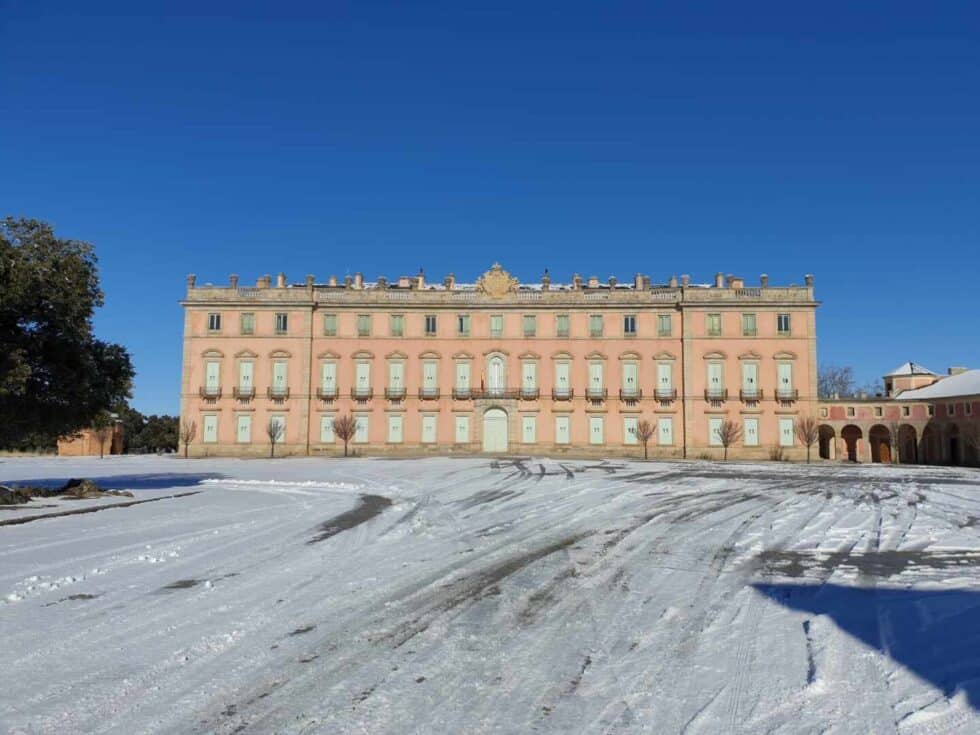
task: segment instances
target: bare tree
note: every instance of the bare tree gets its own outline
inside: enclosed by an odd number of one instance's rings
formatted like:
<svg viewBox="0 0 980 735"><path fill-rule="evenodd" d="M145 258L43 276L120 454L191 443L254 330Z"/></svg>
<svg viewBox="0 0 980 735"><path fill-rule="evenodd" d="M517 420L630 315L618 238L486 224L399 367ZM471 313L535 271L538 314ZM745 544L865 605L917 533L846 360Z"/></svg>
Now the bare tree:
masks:
<svg viewBox="0 0 980 735"><path fill-rule="evenodd" d="M718 437L724 449L723 458L727 462L728 451L729 447L736 443L742 436L742 427L734 421L727 419L721 422L718 432Z"/></svg>
<svg viewBox="0 0 980 735"><path fill-rule="evenodd" d="M645 419L638 421L636 428L636 436L642 441L644 448L644 458L648 460L648 443L655 433L655 428L652 422Z"/></svg>
<svg viewBox="0 0 980 735"><path fill-rule="evenodd" d="M819 441L819 422L814 416L801 416L796 421L794 425L794 432L798 440L806 447L807 455L807 463L810 463L812 447Z"/></svg>
<svg viewBox="0 0 980 735"><path fill-rule="evenodd" d="M186 421L182 423L179 434L180 440L184 447L184 457L187 458L189 445L194 439L197 431L196 422L193 421L187 422Z"/></svg>
<svg viewBox="0 0 980 735"><path fill-rule="evenodd" d="M276 443L282 439L284 432L284 426L282 420L276 417L270 417L266 426L266 433L270 441L270 457L274 458L275 454L275 449Z"/></svg>
<svg viewBox="0 0 980 735"><path fill-rule="evenodd" d="M820 367L818 374L818 394L820 398L830 398L836 395L843 397L854 395L855 391L855 381L853 368L846 366L825 365Z"/></svg>
<svg viewBox="0 0 980 735"><path fill-rule="evenodd" d="M104 457L105 442L113 435L114 423L112 417L106 414L99 414L93 423L93 434L99 443L100 459Z"/></svg>
<svg viewBox="0 0 980 735"><path fill-rule="evenodd" d="M348 447L349 443L355 436L357 429L357 420L351 413L334 418L333 427L334 434L344 442L344 456L348 457Z"/></svg>

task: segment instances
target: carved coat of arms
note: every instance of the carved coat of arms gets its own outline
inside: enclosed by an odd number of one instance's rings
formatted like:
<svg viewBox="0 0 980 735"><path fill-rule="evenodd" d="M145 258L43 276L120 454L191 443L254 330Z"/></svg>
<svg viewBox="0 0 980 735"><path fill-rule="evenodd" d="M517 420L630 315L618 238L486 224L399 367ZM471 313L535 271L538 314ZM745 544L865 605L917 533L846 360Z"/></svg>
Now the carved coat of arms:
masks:
<svg viewBox="0 0 980 735"><path fill-rule="evenodd" d="M511 292L516 290L518 283L518 279L513 277L498 263L494 263L489 270L480 277L476 283L477 289L491 297L496 298L500 298Z"/></svg>

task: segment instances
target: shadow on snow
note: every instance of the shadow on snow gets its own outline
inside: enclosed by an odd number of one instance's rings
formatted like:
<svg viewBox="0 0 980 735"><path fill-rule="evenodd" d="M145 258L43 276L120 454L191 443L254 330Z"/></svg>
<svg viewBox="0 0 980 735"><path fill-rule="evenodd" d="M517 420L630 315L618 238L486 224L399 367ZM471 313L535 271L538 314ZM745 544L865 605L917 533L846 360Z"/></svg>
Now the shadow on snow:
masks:
<svg viewBox="0 0 980 735"><path fill-rule="evenodd" d="M941 690L948 698L962 689L974 709L980 709L980 592L961 590L918 590L891 588L859 588L828 584L760 584L752 585L758 591L787 608L830 617L840 629L887 656ZM803 631L809 631L809 621L805 621Z"/></svg>
<svg viewBox="0 0 980 735"><path fill-rule="evenodd" d="M100 477L88 477L101 488L109 490L154 490L194 486L207 479L222 479L224 475L217 473L149 473L145 474L125 474ZM53 487L62 487L72 476L64 476L55 478L0 480L0 484L20 486Z"/></svg>

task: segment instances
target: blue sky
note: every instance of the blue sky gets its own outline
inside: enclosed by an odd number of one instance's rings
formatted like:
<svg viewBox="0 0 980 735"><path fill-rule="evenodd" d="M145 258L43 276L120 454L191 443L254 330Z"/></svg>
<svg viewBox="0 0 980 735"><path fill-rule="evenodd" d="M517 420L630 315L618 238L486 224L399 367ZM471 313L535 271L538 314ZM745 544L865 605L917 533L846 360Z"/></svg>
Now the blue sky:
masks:
<svg viewBox="0 0 980 735"><path fill-rule="evenodd" d="M853 365L863 382L911 358L939 371L954 363L980 367L977 296L980 279L980 12L975 3L697 3L514 3L510 8L464 3L73 2L0 1L0 213L50 220L61 235L92 241L97 246L107 303L95 319L99 336L128 345L138 370L133 405L146 412L178 411L184 275L221 283L234 271L245 281L284 270L291 280L363 271L368 278L417 272L470 280L497 260L521 278L536 279L547 266L554 277L650 274L655 282L685 273L706 282L718 271L797 284L808 271L817 277L819 361Z"/></svg>

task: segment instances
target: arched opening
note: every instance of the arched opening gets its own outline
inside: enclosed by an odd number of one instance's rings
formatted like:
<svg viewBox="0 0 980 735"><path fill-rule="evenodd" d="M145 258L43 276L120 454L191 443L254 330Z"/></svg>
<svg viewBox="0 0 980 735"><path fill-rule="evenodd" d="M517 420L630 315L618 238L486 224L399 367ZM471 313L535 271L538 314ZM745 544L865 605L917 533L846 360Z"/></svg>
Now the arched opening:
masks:
<svg viewBox="0 0 980 735"><path fill-rule="evenodd" d="M819 430L819 456L823 459L836 459L835 445L836 435L833 427L826 425L820 425Z"/></svg>
<svg viewBox="0 0 980 735"><path fill-rule="evenodd" d="M508 417L506 412L499 408L490 408L483 414L483 451L491 453L507 452L508 448Z"/></svg>
<svg viewBox="0 0 980 735"><path fill-rule="evenodd" d="M869 440L871 451L872 462L889 464L892 460L891 455L891 434L888 428L880 424L871 427L869 431Z"/></svg>
<svg viewBox="0 0 980 735"><path fill-rule="evenodd" d="M934 425L930 424L923 429L921 444L921 461L925 464L939 464L941 460L940 454L939 439L938 431Z"/></svg>
<svg viewBox="0 0 980 735"><path fill-rule="evenodd" d="M961 446L962 444L960 436L959 428L957 424L950 424L947 430L947 442L948 452L947 457L950 464L955 465L959 465L963 464L963 458L961 452Z"/></svg>
<svg viewBox="0 0 980 735"><path fill-rule="evenodd" d="M863 433L860 428L854 425L847 425L841 431L841 436L845 443L847 458L849 461L858 462L858 455L859 445L863 437Z"/></svg>
<svg viewBox="0 0 980 735"><path fill-rule="evenodd" d="M902 464L917 464L919 461L917 447L917 437L915 428L907 424L900 427L898 433L898 443L899 459Z"/></svg>
<svg viewBox="0 0 980 735"><path fill-rule="evenodd" d="M506 380L504 359L500 355L495 355L490 357L487 363L487 382L486 389L491 396L503 396L506 388Z"/></svg>

